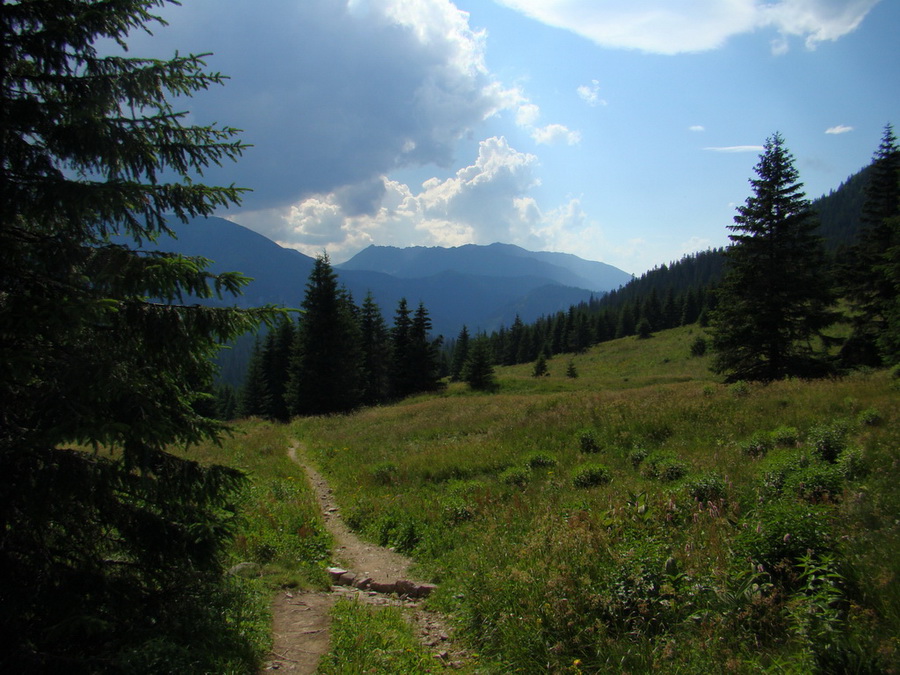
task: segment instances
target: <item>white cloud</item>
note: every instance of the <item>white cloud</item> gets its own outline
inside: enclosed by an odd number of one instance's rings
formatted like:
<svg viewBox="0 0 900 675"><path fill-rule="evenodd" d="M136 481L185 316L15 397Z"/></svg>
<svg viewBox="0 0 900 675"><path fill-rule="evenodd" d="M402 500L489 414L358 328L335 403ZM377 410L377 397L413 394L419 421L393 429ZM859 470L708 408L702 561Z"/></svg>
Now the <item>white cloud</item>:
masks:
<svg viewBox="0 0 900 675"><path fill-rule="evenodd" d="M607 101L601 98L599 93L600 85L597 79L592 80L590 85L581 85L576 90L579 97L592 107L601 106L607 106Z"/></svg>
<svg viewBox="0 0 900 675"><path fill-rule="evenodd" d="M564 125L555 122L541 127L537 124L541 114L539 106L530 101L520 90L518 96L515 119L517 126L527 131L537 144L549 145L563 143L570 145L578 145L581 140L580 132L571 130Z"/></svg>
<svg viewBox="0 0 900 675"><path fill-rule="evenodd" d="M703 132L705 131L705 127L701 125L693 125L689 127L689 131L694 132Z"/></svg>
<svg viewBox="0 0 900 675"><path fill-rule="evenodd" d="M447 179L430 178L416 191L403 183L382 177L379 188L369 192L378 195L377 203L365 213L348 211L346 195L340 191L309 197L288 208L241 215L233 219L251 228L262 222L277 223L270 236L279 243L312 255L326 249L335 261L346 259L370 244L405 246L421 245L456 246L468 243L488 244L497 241L513 243L533 249L585 251L588 240L599 245L599 227L589 223L577 198L555 209L543 210L530 192L540 184L535 172L538 162L536 156L513 149L502 136L482 140L476 160Z"/></svg>
<svg viewBox="0 0 900 675"><path fill-rule="evenodd" d="M575 145L579 144L581 140L581 132L569 130L566 126L559 124L551 124L543 127L537 127L532 130L532 138L539 144L553 144L563 142L569 145Z"/></svg>
<svg viewBox="0 0 900 675"><path fill-rule="evenodd" d="M730 37L763 28L776 29L781 36L773 45L773 50L782 51L787 48L786 35L803 38L808 48L814 48L819 42L835 40L854 30L879 0L607 0L601 3L594 0L496 0L548 25L569 30L606 47L632 49L664 54L701 51L718 48Z"/></svg>
<svg viewBox="0 0 900 675"><path fill-rule="evenodd" d="M826 134L837 135L847 133L852 131L855 129L851 126L843 125L837 125L827 129L825 132Z"/></svg>
<svg viewBox="0 0 900 675"><path fill-rule="evenodd" d="M764 150L764 147L759 145L737 145L739 146L708 147L702 148L706 151L710 151L724 153L760 152Z"/></svg>

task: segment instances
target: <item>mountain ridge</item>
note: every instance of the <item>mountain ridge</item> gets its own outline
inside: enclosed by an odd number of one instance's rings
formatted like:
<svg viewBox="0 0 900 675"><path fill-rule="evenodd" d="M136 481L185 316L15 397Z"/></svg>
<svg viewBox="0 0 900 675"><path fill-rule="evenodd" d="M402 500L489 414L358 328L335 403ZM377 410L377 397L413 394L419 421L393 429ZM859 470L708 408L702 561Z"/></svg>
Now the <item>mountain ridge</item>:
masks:
<svg viewBox="0 0 900 675"><path fill-rule="evenodd" d="M379 257L387 248L393 259L406 257L415 261L396 274L389 274L383 261L369 269L364 255L333 267L341 282L359 303L370 291L389 324L400 298L405 298L413 305L424 303L432 319L435 334L454 337L464 324L472 331L489 331L511 324L517 314L525 321L531 321L615 288L632 278L628 274L604 263L596 263L565 254L534 252L512 245L499 243L488 246L467 245L453 249L437 247L368 247L369 257ZM147 250L164 250L211 259L210 269L215 272L236 271L253 278L242 296L217 303L244 306L273 304L296 308L301 305L314 259L295 250L280 246L265 236L224 218L211 217L194 219L185 224L172 220L169 224L175 236L162 235L156 242L143 245ZM595 274L594 278L568 270L560 261ZM598 272L610 275L605 289L597 282ZM546 287L555 287L554 291L535 292ZM422 251L429 251L427 259L421 262Z"/></svg>

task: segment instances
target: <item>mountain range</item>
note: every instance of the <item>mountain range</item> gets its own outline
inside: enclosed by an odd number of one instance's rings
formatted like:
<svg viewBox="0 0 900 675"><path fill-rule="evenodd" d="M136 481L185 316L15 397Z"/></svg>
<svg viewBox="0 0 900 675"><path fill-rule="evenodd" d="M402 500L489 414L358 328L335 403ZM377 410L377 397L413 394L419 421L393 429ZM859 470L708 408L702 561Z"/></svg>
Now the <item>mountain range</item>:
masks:
<svg viewBox="0 0 900 675"><path fill-rule="evenodd" d="M454 338L464 324L472 331L490 331L512 323L518 314L525 323L603 294L628 282L632 276L605 263L588 261L569 254L528 251L506 243L486 246L468 245L452 248L430 247L397 248L372 245L341 265L333 265L341 284L348 289L358 304L370 291L389 325L400 298L406 298L413 309L421 301L429 311L435 333ZM169 222L176 237L162 236L148 248L210 258L212 271L239 271L253 279L241 297L227 302L249 307L268 303L299 308L314 259L295 250L284 248L260 234L220 217L198 218L188 223Z"/></svg>

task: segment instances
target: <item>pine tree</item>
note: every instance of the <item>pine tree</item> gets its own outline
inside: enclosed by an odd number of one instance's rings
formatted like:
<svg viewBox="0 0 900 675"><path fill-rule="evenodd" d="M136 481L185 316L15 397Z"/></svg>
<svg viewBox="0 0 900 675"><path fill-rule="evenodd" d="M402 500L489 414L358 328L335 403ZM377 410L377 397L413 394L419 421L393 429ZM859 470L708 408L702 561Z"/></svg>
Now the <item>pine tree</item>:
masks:
<svg viewBox="0 0 900 675"><path fill-rule="evenodd" d="M738 209L731 230L731 246L726 250L727 262L726 273L719 292L718 308L714 313L713 349L716 353L713 369L731 380L773 381L789 376L819 376L827 371L825 355L818 350L814 340L836 317L829 309L832 299L822 243L814 233L818 222L811 216L793 161L781 135L777 133L767 140L755 170L758 177L750 180L754 193Z"/></svg>
<svg viewBox="0 0 900 675"><path fill-rule="evenodd" d="M538 357L534 365L532 372L532 377L541 377L549 375L549 371L546 357L542 352Z"/></svg>
<svg viewBox="0 0 900 675"><path fill-rule="evenodd" d="M476 339L469 351L469 355L465 363L462 376L464 381L474 390L483 391L491 391L496 390L497 386L492 363L490 349L486 339Z"/></svg>
<svg viewBox="0 0 900 675"><path fill-rule="evenodd" d="M301 306L303 310L292 351L285 397L290 415L318 415L350 411L360 404L362 356L360 349L360 331L352 303L344 290L339 287L336 274L332 269L327 253L317 257L307 283L305 296Z"/></svg>
<svg viewBox="0 0 900 675"><path fill-rule="evenodd" d="M440 376L439 350L442 338L432 339L431 334L432 325L429 314L424 304L420 302L414 314L411 328L410 359L415 377L413 388L414 392L432 391L438 388Z"/></svg>
<svg viewBox="0 0 900 675"><path fill-rule="evenodd" d="M222 345L273 317L273 311L204 307L183 301L184 296L207 298L238 293L247 280L238 274L211 274L204 259L140 251L136 245L170 232L168 213L185 222L239 201L239 188L206 186L196 178L206 165L235 160L244 149L232 128L194 125L169 103L223 82L221 75L207 72L201 55L177 55L167 61L97 54L100 41L125 43L129 32L156 24L152 11L166 0L0 2L0 331L0 627L4 640L0 669L6 672L110 672L126 670L120 656L150 644L163 645L168 656L181 655L201 672L221 665L202 661L202 634L188 635L182 628L187 616L206 623L222 644L240 645L242 635L204 600L222 592L223 548L232 529L230 514L243 476L223 467L206 467L167 453L169 444L189 444L220 435L223 424L200 413L215 371L211 358ZM113 456L66 450L73 444L117 449Z"/></svg>
<svg viewBox="0 0 900 675"><path fill-rule="evenodd" d="M285 422L289 420L290 416L285 396L289 377L291 356L296 337L295 332L295 324L290 318L284 317L267 335L263 352L262 365L266 386L267 404L264 416L270 419Z"/></svg>
<svg viewBox="0 0 900 675"><path fill-rule="evenodd" d="M360 312L361 346L363 355L362 368L362 401L369 406L385 401L390 396L390 343L388 330L380 310L371 293L367 293Z"/></svg>
<svg viewBox="0 0 900 675"><path fill-rule="evenodd" d="M469 355L470 341L467 327L464 324L457 338L454 348L450 376L451 381L461 381L464 367Z"/></svg>
<svg viewBox="0 0 900 675"><path fill-rule="evenodd" d="M394 322L391 332L391 391L393 397L402 398L412 393L415 387L415 381L414 364L411 358L412 330L412 319L406 298L401 298L395 313Z"/></svg>
<svg viewBox="0 0 900 675"><path fill-rule="evenodd" d="M900 213L900 150L892 126L887 124L881 142L873 158L862 210L862 228L857 244L852 247L844 276L847 292L854 314L854 331L842 351L842 360L849 365L879 365L884 355L877 343L886 344L883 335L888 329L888 318L897 299L897 288L891 277L890 260L895 247L900 246L900 231L897 227L897 217Z"/></svg>
<svg viewBox="0 0 900 675"><path fill-rule="evenodd" d="M240 391L237 412L240 417L269 417L271 404L268 382L264 365L264 351L257 338L249 363L246 376Z"/></svg>

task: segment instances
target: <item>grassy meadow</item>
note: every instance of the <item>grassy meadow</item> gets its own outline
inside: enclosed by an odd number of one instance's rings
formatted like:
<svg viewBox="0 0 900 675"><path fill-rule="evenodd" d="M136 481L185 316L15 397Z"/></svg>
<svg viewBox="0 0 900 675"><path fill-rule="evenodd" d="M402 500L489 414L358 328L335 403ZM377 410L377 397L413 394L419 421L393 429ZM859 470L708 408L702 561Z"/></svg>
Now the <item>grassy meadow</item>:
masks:
<svg viewBox="0 0 900 675"><path fill-rule="evenodd" d="M829 381L786 381L770 385L720 384L709 374L707 357L691 357L690 348L701 329L690 327L661 333L648 340L627 339L603 344L584 354L553 358L548 377L532 378L530 365L498 369L499 394L480 394L454 383L444 392L343 416L297 419L287 428L328 476L350 524L370 540L411 554L441 588L431 603L454 617L487 672L717 672L889 672L900 657L900 593L897 588L900 499L897 450L900 445L900 388L888 372L869 372ZM564 375L571 360L579 377Z"/></svg>
<svg viewBox="0 0 900 675"><path fill-rule="evenodd" d="M530 364L498 369L499 393L475 393L464 385L343 416L298 419L286 426L247 419L223 445L190 450L191 457L242 467L252 478L232 559L259 563L263 584L323 587L329 540L301 470L287 458L286 449L295 442L329 479L348 522L366 538L415 557L421 575L441 584L428 604L450 615L476 658L470 669L485 672L843 673L895 672L900 658L900 489L900 381L886 371L857 373L837 380L722 385L708 372L708 357L691 357L691 346L702 331L696 326L663 332L646 341L629 338L600 345L584 354L551 359L548 377L532 378ZM395 612L343 605L337 607L335 651L322 665L351 672L428 672L435 667L412 646ZM565 376L571 361L579 377Z"/></svg>

